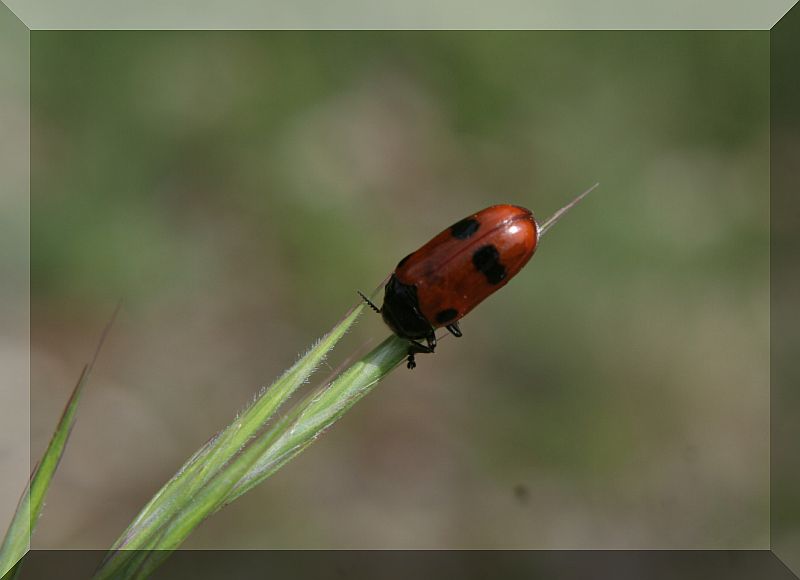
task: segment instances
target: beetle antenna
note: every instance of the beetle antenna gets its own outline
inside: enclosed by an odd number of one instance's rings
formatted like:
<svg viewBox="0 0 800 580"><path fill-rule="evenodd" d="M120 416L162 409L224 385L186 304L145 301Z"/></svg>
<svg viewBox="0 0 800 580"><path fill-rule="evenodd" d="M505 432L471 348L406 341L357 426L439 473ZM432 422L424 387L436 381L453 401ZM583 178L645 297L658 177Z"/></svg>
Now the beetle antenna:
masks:
<svg viewBox="0 0 800 580"><path fill-rule="evenodd" d="M565 214L576 205L594 189L599 186L599 182L593 185L555 213L542 223L542 225L538 227L538 237L540 238Z"/></svg>
<svg viewBox="0 0 800 580"><path fill-rule="evenodd" d="M368 297L361 292L362 291L357 290L357 292L363 301L373 310L377 313L379 314L381 313L381 309L376 306Z"/></svg>

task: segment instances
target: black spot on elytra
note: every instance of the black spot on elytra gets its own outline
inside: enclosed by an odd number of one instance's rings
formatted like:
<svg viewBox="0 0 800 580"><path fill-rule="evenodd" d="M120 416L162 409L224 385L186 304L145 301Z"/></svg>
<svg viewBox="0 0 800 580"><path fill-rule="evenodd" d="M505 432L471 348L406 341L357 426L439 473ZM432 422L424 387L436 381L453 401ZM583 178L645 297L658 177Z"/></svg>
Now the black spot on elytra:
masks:
<svg viewBox="0 0 800 580"><path fill-rule="evenodd" d="M411 254L409 254L402 259L400 261L397 265L397 269L398 268L402 267L405 262L413 255Z"/></svg>
<svg viewBox="0 0 800 580"><path fill-rule="evenodd" d="M441 311L436 314L436 321L440 324L444 324L457 317L458 311L452 308L448 308Z"/></svg>
<svg viewBox="0 0 800 580"><path fill-rule="evenodd" d="M480 248L473 254L472 261L478 271L484 274L487 280L491 284L497 284L507 277L505 268L499 260L499 253L495 246L491 245L485 245Z"/></svg>
<svg viewBox="0 0 800 580"><path fill-rule="evenodd" d="M477 219L471 218L466 218L453 225L450 229L452 235L459 239L466 239L472 236L480 227L480 224Z"/></svg>

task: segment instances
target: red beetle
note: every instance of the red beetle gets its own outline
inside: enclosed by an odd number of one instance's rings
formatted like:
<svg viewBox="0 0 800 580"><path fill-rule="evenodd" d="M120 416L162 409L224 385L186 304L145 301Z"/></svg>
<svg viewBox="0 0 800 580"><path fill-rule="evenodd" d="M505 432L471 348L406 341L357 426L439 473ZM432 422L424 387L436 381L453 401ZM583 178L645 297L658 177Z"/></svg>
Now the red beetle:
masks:
<svg viewBox="0 0 800 580"><path fill-rule="evenodd" d="M597 183L539 226L529 210L515 205L497 205L489 207L463 219L439 234L423 246L400 261L386 285L383 305L380 309L359 291L360 296L379 314L395 334L410 341L406 366L411 370L416 366L415 353L434 353L436 345L435 330L443 326L456 337L463 336L457 322L490 295L510 281L530 259L535 251L539 240L558 219L592 190Z"/></svg>

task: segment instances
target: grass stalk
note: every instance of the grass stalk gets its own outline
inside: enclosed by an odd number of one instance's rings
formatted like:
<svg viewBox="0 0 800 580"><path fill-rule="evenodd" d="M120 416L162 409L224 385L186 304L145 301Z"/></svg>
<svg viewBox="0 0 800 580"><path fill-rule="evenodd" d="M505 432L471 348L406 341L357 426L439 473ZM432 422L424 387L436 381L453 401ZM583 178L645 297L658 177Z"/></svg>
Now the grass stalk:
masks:
<svg viewBox="0 0 800 580"><path fill-rule="evenodd" d="M178 472L150 501L115 543L94 578L143 578L169 556L204 519L251 489L304 449L381 379L406 357L407 342L392 336L365 356L348 367L317 393L302 400L281 417L275 419L275 413L309 377L355 321L364 308L360 303L329 333L319 341L269 388L263 391L249 408L193 455Z"/></svg>

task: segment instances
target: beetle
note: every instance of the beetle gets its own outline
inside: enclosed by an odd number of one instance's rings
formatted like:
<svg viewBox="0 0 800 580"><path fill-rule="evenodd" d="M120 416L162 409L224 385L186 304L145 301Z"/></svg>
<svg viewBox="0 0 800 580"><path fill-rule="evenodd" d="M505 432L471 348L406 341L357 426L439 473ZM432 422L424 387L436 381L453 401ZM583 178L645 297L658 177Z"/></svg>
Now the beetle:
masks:
<svg viewBox="0 0 800 580"><path fill-rule="evenodd" d="M520 206L504 204L491 206L464 218L443 231L417 250L400 260L385 286L384 299L380 309L359 291L361 298L382 317L387 326L398 336L408 340L407 369L416 368L415 354L434 352L437 344L436 329L443 327L455 337L463 336L458 321L489 296L509 282L527 263L533 255L541 238L555 222L599 184L595 184L539 226L531 211Z"/></svg>

